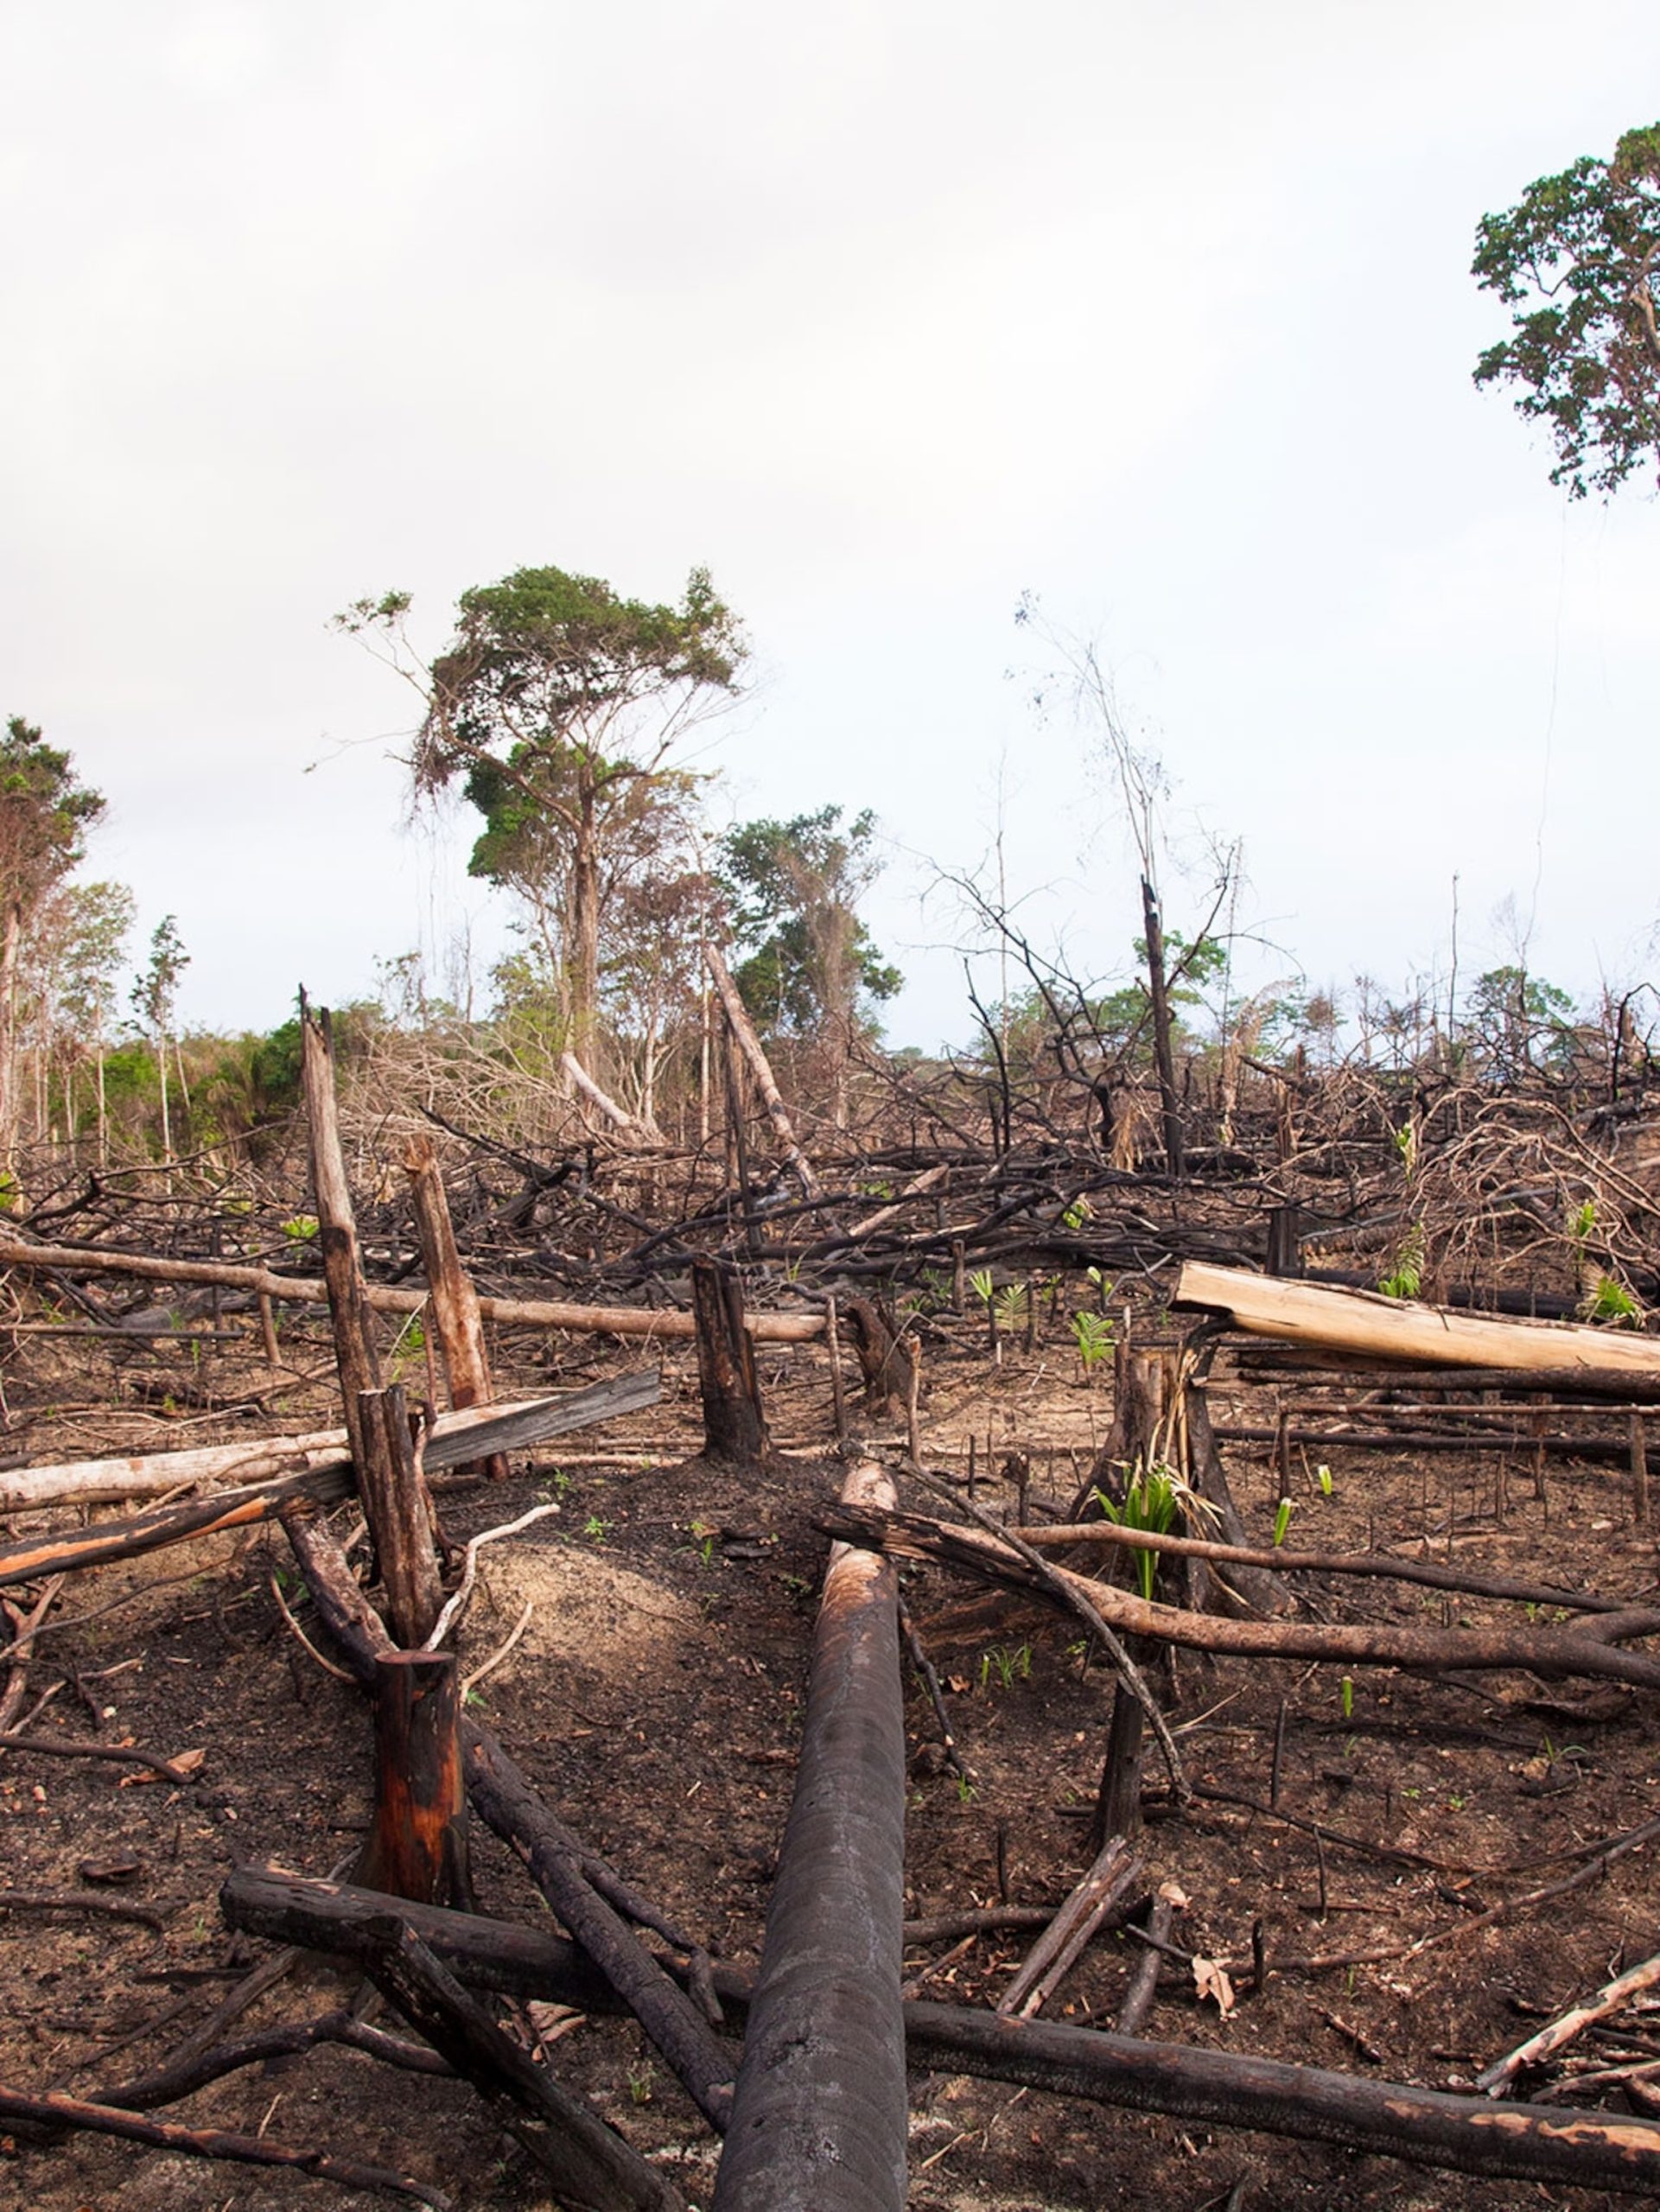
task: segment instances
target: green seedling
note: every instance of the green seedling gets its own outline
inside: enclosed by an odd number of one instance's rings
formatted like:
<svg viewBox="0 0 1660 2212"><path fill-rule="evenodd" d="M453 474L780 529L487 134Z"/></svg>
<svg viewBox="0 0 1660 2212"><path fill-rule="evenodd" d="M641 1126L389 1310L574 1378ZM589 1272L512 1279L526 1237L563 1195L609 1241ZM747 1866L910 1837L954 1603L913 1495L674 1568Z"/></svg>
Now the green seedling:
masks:
<svg viewBox="0 0 1660 2212"><path fill-rule="evenodd" d="M1085 1270L1087 1278L1094 1287L1101 1306L1104 1312L1107 1299L1112 1294L1113 1284L1106 1276L1103 1269L1096 1266L1091 1266Z"/></svg>
<svg viewBox="0 0 1660 2212"><path fill-rule="evenodd" d="M542 1484L542 1493L544 1497L563 1501L568 1495L571 1487L571 1477L565 1470L555 1468L548 1472Z"/></svg>
<svg viewBox="0 0 1660 2212"><path fill-rule="evenodd" d="M1114 1346L1115 1334L1112 1323L1103 1313L1080 1309L1072 1315L1071 1325L1081 1364L1086 1377L1097 1363L1108 1357Z"/></svg>
<svg viewBox="0 0 1660 2212"><path fill-rule="evenodd" d="M1282 1497L1279 1502L1275 1516L1272 1538L1273 1547L1276 1548L1282 1547L1294 1510L1294 1502L1288 1498Z"/></svg>
<svg viewBox="0 0 1660 2212"><path fill-rule="evenodd" d="M1015 1681L1030 1679L1032 1652L1029 1643L1011 1649L1001 1646L982 1655L980 1670L980 1688L983 1694L986 1693L993 1678L1004 1691L1010 1689Z"/></svg>
<svg viewBox="0 0 1660 2212"><path fill-rule="evenodd" d="M1418 1152L1416 1125L1409 1122L1395 1133L1394 1142L1402 1161L1406 1176L1409 1181L1415 1172Z"/></svg>
<svg viewBox="0 0 1660 2212"><path fill-rule="evenodd" d="M652 2101L654 2072L650 2062L645 2062L630 2069L627 2075L627 2087L632 2103L637 2107L644 2107Z"/></svg>
<svg viewBox="0 0 1660 2212"><path fill-rule="evenodd" d="M973 1802L976 1795L975 1787L967 1775L958 1774L956 1782L957 1792L959 1802L967 1805Z"/></svg>
<svg viewBox="0 0 1660 2212"><path fill-rule="evenodd" d="M1593 1231L1597 1223L1597 1209L1593 1200L1587 1199L1569 1217L1568 1227L1570 1237L1576 1243L1582 1244L1587 1242Z"/></svg>
<svg viewBox="0 0 1660 2212"><path fill-rule="evenodd" d="M594 1514L590 1514L585 1522L582 1533L597 1546L604 1545L613 1523Z"/></svg>
<svg viewBox="0 0 1660 2212"><path fill-rule="evenodd" d="M692 1541L690 1547L703 1568L711 1568L715 1563L715 1548L719 1529L695 1519L688 1526L688 1531Z"/></svg>
<svg viewBox="0 0 1660 2212"><path fill-rule="evenodd" d="M296 1215L283 1222L280 1226L283 1234L293 1242L306 1242L315 1240L319 1233L320 1224L316 1217L307 1215Z"/></svg>
<svg viewBox="0 0 1660 2212"><path fill-rule="evenodd" d="M1025 1325L1029 1308L1029 1292L1027 1284L1010 1283L995 1295L994 1308L999 1324L1011 1331Z"/></svg>
<svg viewBox="0 0 1660 2212"><path fill-rule="evenodd" d="M1353 1718L1353 1682L1352 1677L1345 1676L1341 1681L1341 1705L1343 1718L1346 1723Z"/></svg>
<svg viewBox="0 0 1660 2212"><path fill-rule="evenodd" d="M1390 1271L1379 1281L1378 1287L1383 1295L1403 1300L1415 1300L1421 1295L1427 1246L1425 1226L1420 1220L1410 1226L1398 1246Z"/></svg>
<svg viewBox="0 0 1660 2212"><path fill-rule="evenodd" d="M1328 1465L1321 1464L1315 1468L1315 1478L1322 1495L1329 1499L1333 1495L1333 1480L1331 1468Z"/></svg>
<svg viewBox="0 0 1660 2212"><path fill-rule="evenodd" d="M1641 1319L1641 1308L1630 1292L1614 1276L1603 1273L1599 1274L1586 1303L1587 1318L1592 1322L1620 1325L1634 1323Z"/></svg>
<svg viewBox="0 0 1660 2212"><path fill-rule="evenodd" d="M994 1279L990 1269L978 1269L970 1273L967 1278L968 1288L989 1307L992 1303L995 1294Z"/></svg>
<svg viewBox="0 0 1660 2212"><path fill-rule="evenodd" d="M1082 1229L1092 1217L1093 1210L1085 1198L1081 1195L1065 1208L1060 1216L1060 1225L1069 1231L1075 1232Z"/></svg>

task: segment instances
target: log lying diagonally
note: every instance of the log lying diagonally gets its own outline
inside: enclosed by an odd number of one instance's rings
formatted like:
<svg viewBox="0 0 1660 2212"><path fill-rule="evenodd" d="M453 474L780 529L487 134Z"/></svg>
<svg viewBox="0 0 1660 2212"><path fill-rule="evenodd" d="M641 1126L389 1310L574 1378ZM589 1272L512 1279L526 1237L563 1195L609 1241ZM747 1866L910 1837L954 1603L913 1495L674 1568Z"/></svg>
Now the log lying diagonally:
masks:
<svg viewBox="0 0 1660 2212"><path fill-rule="evenodd" d="M1605 1376L1637 1381L1660 1390L1660 1340L1580 1325L1494 1318L1353 1290L1254 1274L1245 1271L1187 1261L1181 1268L1172 1306L1224 1315L1241 1330L1302 1345L1320 1346L1365 1357L1549 1376L1555 1383Z"/></svg>
<svg viewBox="0 0 1660 2212"><path fill-rule="evenodd" d="M176 1260L100 1249L48 1246L0 1234L0 1265L76 1275L109 1273L157 1281L216 1286L291 1302L327 1305L328 1287L321 1279L285 1275L264 1268L241 1263ZM620 1306L591 1306L564 1301L480 1296L478 1307L483 1318L503 1324L661 1339L694 1338L696 1322L689 1312ZM747 1322L757 1342L804 1343L824 1333L822 1314L756 1313ZM422 1312L428 1302L429 1292L370 1282L365 1288L366 1302L375 1310L406 1314Z"/></svg>
<svg viewBox="0 0 1660 2212"><path fill-rule="evenodd" d="M895 1570L869 1550L838 1548L821 1595L794 1796L779 1856L733 2115L712 2200L716 2212L897 2212L905 2203L907 2104L900 2001L905 1759ZM884 1469L867 1461L849 1469L842 1494L847 1501L892 1505L894 1489Z"/></svg>
<svg viewBox="0 0 1660 2212"><path fill-rule="evenodd" d="M1209 2049L1154 2043L1098 2031L1008 2020L965 2008L913 2000L902 2006L906 2058L913 2066L1007 2081L1109 2105L1325 2143L1461 2172L1640 2193L1660 2191L1660 2125L1647 2120L1555 2111L1357 2077ZM541 1930L396 1900L347 1886L245 1866L229 1877L219 1896L229 1924L278 1941L359 1959L366 1955L369 1927L388 1910L400 1915L460 1980L474 1987L602 2010L615 2002L577 1948ZM729 2012L741 2013L754 1991L748 1977L717 1967L714 1986Z"/></svg>
<svg viewBox="0 0 1660 2212"><path fill-rule="evenodd" d="M1549 1677L1596 1676L1660 1689L1660 1657L1619 1649L1588 1632L1592 1622L1572 1632L1544 1628L1437 1630L1396 1624L1338 1624L1234 1619L1146 1601L1129 1590L1054 1569L1063 1579L1078 1583L1105 1619L1118 1631L1217 1653L1446 1671L1522 1669ZM900 1555L937 1560L978 1576L1045 1597L1046 1587L1014 1551L976 1529L864 1507L837 1506L817 1515L815 1525L832 1536ZM1636 1622L1635 1633L1657 1632L1660 1621L1646 1611ZM1634 1632L1623 1612L1612 1618Z"/></svg>
<svg viewBox="0 0 1660 2212"><path fill-rule="evenodd" d="M346 1497L353 1487L353 1467L340 1448L292 1475L185 1502L91 1529L32 1538L0 1548L0 1588L41 1576L133 1557L186 1540L279 1518L286 1504L304 1498L321 1505ZM455 1465L494 1451L509 1451L652 1406L660 1397L660 1371L652 1370L580 1392L506 1408L475 1409L441 1417L425 1448L425 1465L429 1471Z"/></svg>

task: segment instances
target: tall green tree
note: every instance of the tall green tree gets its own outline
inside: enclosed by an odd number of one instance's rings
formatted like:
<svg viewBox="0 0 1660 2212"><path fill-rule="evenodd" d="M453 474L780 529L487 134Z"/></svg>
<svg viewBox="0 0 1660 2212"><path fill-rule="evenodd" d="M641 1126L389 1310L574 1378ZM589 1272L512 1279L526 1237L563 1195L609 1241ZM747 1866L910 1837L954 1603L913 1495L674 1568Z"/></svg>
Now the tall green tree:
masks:
<svg viewBox="0 0 1660 2212"><path fill-rule="evenodd" d="M883 958L856 910L880 868L874 848L875 817L866 810L843 826L842 808L829 806L785 821L759 819L729 832L721 848L722 871L731 899L734 930L742 957L734 978L757 1026L773 1033L849 1039L876 1003L894 996L903 979Z"/></svg>
<svg viewBox="0 0 1660 2212"><path fill-rule="evenodd" d="M1564 172L1533 182L1514 208L1480 219L1472 274L1514 312L1512 336L1483 352L1474 372L1476 383L1514 386L1517 412L1548 427L1558 457L1550 478L1576 498L1613 492L1641 466L1660 466L1660 334L1654 295L1655 268L1660 257L1660 124L1628 131L1619 140L1612 161L1585 156Z"/></svg>
<svg viewBox="0 0 1660 2212"><path fill-rule="evenodd" d="M46 744L41 728L14 715L7 721L0 747L0 1157L9 1165L15 1148L17 1126L18 997L20 964L29 931L51 896L84 855L86 835L105 810L103 795L80 781L70 753Z"/></svg>
<svg viewBox="0 0 1660 2212"><path fill-rule="evenodd" d="M338 620L347 631L375 633L390 645L389 658L421 689L425 706L410 764L417 797L432 797L458 786L485 822L468 863L472 873L527 898L557 978L568 1041L581 1058L590 1056L600 1006L604 928L623 885L661 863L664 810L687 806L696 779L670 761L672 750L696 721L735 695L747 650L739 623L703 569L694 569L677 605L621 599L607 582L553 568L532 568L462 594L455 639L429 668L414 660L403 638L408 594L359 603Z"/></svg>

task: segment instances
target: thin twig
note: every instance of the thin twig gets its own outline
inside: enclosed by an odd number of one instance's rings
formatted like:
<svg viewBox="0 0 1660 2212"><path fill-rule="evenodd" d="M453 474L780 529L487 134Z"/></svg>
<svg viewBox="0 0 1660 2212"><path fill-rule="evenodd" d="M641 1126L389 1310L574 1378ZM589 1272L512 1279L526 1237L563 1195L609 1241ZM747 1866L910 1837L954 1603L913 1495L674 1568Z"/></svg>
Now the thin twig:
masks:
<svg viewBox="0 0 1660 2212"><path fill-rule="evenodd" d="M476 1577L478 1554L485 1545L517 1534L544 1517L561 1511L560 1504L555 1502L535 1507L513 1522L483 1531L468 1541L466 1547L461 1583L446 1603L422 1649L429 1652L438 1650L442 1639L469 1599Z"/></svg>

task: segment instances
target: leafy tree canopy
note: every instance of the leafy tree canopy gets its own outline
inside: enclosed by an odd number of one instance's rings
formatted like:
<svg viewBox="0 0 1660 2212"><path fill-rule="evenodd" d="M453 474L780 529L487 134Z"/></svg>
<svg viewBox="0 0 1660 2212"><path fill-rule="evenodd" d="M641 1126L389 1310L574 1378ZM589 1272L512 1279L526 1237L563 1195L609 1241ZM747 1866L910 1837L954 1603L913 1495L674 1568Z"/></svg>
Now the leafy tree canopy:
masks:
<svg viewBox="0 0 1660 2212"><path fill-rule="evenodd" d="M46 744L40 728L15 715L9 718L0 746L0 891L23 912L30 908L84 857L86 834L105 811L105 798L77 779L70 753Z"/></svg>
<svg viewBox="0 0 1660 2212"><path fill-rule="evenodd" d="M1518 386L1514 404L1523 416L1548 425L1558 455L1550 477L1577 498L1614 490L1642 464L1660 464L1660 331L1657 327L1652 277L1660 250L1660 123L1624 134L1611 162L1584 156L1561 175L1536 181L1512 210L1480 219L1472 274L1515 312L1512 337L1485 350L1474 372L1476 383Z"/></svg>
<svg viewBox="0 0 1660 2212"><path fill-rule="evenodd" d="M902 976L884 961L855 908L875 874L875 817L868 809L843 827L843 809L830 805L785 822L764 818L736 828L723 842L720 858L739 946L748 950L734 978L752 1014L763 1028L811 1035L833 1024L851 1027L869 1017L868 1002L887 1001L901 988Z"/></svg>

